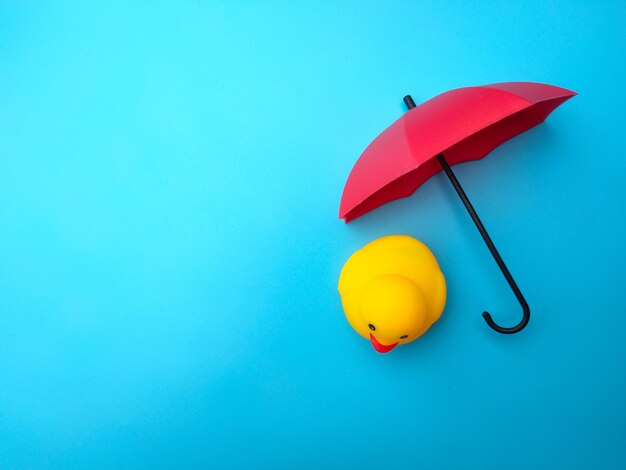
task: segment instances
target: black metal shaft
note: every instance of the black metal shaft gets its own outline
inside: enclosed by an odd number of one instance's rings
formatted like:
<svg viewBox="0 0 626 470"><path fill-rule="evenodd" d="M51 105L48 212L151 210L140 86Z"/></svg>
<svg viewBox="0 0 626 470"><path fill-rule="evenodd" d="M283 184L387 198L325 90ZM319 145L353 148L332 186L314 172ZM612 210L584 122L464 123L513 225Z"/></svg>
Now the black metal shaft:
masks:
<svg viewBox="0 0 626 470"><path fill-rule="evenodd" d="M459 182L454 173L442 154L438 154L437 158L442 167L462 201L501 271L515 295L523 310L523 317L520 323L513 327L507 328L497 325L487 311L483 312L482 316L491 328L503 334L512 334L520 331L528 324L530 317L530 310L526 301L511 274L486 230L483 224Z"/></svg>
<svg viewBox="0 0 626 470"><path fill-rule="evenodd" d="M497 325L493 320L490 314L486 310L482 315L490 327L496 331L505 334L513 334L519 332L528 324L530 317L530 309L525 299L486 230L483 224L447 161L441 152L436 157L462 201L501 271L515 295L523 310L523 317L519 324L513 327L508 328ZM410 95L404 96L404 101L408 109L412 109L416 106Z"/></svg>

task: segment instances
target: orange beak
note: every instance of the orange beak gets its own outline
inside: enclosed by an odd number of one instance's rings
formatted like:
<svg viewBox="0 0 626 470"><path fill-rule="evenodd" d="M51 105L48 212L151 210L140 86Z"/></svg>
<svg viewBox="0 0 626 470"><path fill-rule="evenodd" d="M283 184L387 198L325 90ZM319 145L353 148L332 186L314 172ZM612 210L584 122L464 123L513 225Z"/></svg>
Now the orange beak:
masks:
<svg viewBox="0 0 626 470"><path fill-rule="evenodd" d="M384 345L379 342L375 337L374 335L370 333L370 339L373 346L376 351L380 353L386 353L390 351L395 348L398 344L399 343L395 343L390 345Z"/></svg>

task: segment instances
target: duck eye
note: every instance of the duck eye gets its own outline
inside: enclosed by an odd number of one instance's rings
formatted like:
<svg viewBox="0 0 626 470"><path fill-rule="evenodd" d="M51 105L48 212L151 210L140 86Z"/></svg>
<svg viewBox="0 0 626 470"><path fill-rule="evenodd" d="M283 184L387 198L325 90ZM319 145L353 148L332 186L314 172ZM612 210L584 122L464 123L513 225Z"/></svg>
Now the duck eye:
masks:
<svg viewBox="0 0 626 470"><path fill-rule="evenodd" d="M368 324L369 329L373 331L377 330L376 329L374 325L372 324Z"/></svg>
<svg viewBox="0 0 626 470"><path fill-rule="evenodd" d="M408 338L408 335L404 335L400 337L400 339L404 339Z"/></svg>

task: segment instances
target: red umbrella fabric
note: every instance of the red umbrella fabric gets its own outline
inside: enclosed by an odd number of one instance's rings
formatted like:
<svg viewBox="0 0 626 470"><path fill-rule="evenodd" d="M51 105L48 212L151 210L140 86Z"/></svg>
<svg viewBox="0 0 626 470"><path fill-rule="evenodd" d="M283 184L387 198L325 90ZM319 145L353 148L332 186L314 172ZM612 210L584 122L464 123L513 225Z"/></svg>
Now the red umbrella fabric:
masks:
<svg viewBox="0 0 626 470"><path fill-rule="evenodd" d="M526 82L509 82L480 86L461 88L446 92L411 109L378 136L365 150L355 165L344 188L338 216L348 222L390 201L411 195L419 186L443 168L436 157L442 152L450 165L471 160L481 159L497 146L517 135L543 122L552 111L577 93L566 89L546 84Z"/></svg>

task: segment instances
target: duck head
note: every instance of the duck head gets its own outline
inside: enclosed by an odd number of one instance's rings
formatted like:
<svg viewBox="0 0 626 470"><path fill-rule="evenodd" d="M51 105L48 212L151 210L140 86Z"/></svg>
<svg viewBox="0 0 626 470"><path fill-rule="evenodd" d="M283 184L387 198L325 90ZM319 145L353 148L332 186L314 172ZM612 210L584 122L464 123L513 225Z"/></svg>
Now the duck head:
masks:
<svg viewBox="0 0 626 470"><path fill-rule="evenodd" d="M400 275L386 274L374 278L363 289L360 301L360 312L361 320L369 333L369 338L375 350L380 353L387 353L393 349L399 344L409 343L421 335L428 326L428 311L426 299L420 287L409 279Z"/></svg>

